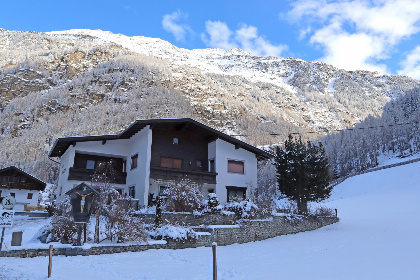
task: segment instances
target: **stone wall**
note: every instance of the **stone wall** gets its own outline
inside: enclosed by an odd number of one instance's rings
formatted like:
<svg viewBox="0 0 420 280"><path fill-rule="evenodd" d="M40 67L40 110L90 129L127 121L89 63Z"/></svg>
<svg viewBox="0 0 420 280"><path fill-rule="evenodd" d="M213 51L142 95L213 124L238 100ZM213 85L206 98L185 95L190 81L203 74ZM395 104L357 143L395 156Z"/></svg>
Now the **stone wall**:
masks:
<svg viewBox="0 0 420 280"><path fill-rule="evenodd" d="M126 252L138 252L153 249L176 249L200 247L210 247L214 241L220 246L230 245L236 243L244 243L262 240L278 236L313 230L339 221L338 217L290 216L274 216L272 219L247 221L243 222L239 225L226 226L222 227L214 226L200 226L195 228L196 231L207 232L207 234L199 235L198 239L194 241L185 243L169 240L164 244L127 245L109 246L95 246L86 249L77 247L63 248L57 248L53 249L53 255L59 255L72 256L81 255L85 256ZM10 250L0 252L0 257L27 257L48 256L48 249L28 249L26 250Z"/></svg>
<svg viewBox="0 0 420 280"><path fill-rule="evenodd" d="M237 218L233 215L210 214L196 215L189 213L185 213L163 212L162 215L162 220L167 221L171 224L175 224L192 226L209 225L233 225L237 223ZM144 223L149 224L154 224L155 214L138 214L138 216L142 218Z"/></svg>

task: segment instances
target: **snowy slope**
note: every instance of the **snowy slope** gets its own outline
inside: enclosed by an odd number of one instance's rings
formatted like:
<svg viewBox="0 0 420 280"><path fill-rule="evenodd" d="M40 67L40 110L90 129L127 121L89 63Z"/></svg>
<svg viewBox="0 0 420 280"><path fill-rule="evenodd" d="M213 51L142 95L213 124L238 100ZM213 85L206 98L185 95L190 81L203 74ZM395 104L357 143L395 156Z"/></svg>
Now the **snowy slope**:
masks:
<svg viewBox="0 0 420 280"><path fill-rule="evenodd" d="M336 187L333 196L327 204L337 207L341 222L315 231L279 237L259 242L222 247L218 248L219 279L420 279L420 271L418 264L420 257L420 243L419 239L420 225L420 172L420 162L370 173L351 178ZM211 279L211 248L197 248L178 250L152 250L144 252L84 257L54 257L53 279ZM4 258L0 259L0 279L46 279L48 258L40 257L31 259L20 259Z"/></svg>

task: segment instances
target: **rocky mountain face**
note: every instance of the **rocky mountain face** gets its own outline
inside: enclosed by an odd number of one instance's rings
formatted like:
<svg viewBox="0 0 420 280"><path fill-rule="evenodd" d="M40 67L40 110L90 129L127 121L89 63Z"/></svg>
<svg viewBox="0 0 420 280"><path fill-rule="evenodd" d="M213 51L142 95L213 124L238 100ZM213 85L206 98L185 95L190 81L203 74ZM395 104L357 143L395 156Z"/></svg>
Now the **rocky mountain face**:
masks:
<svg viewBox="0 0 420 280"><path fill-rule="evenodd" d="M420 82L407 77L386 75L364 71L345 71L320 62L306 62L296 58L257 57L240 50L203 49L189 50L178 48L163 40L143 37L132 37L95 30L74 30L44 33L0 30L0 166L17 165L45 180L53 182L57 175L57 164L48 160L47 155L55 139L62 136L117 133L135 119L169 117L191 117L233 135L241 134L240 139L255 145L266 145L280 142L290 133L300 133L312 139L332 131L352 126L370 116L380 116L386 103L419 86Z"/></svg>

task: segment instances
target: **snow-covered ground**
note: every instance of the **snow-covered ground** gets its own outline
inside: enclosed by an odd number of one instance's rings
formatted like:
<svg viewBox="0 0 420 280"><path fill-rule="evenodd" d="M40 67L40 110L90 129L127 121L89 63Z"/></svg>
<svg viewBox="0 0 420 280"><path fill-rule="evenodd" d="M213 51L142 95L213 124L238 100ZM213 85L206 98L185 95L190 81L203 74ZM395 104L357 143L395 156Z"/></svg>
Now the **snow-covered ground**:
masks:
<svg viewBox="0 0 420 280"><path fill-rule="evenodd" d="M314 231L278 237L264 241L226 246L218 248L218 271L219 279L420 279L420 269L418 265L420 258L420 162L361 175L348 179L334 189L334 194L327 204L338 209L341 222ZM53 266L52 279L212 279L212 264L211 247L179 250L151 250L143 252L83 257L70 257L58 256L53 258ZM45 256L31 259L0 258L0 279L46 279L48 260Z"/></svg>

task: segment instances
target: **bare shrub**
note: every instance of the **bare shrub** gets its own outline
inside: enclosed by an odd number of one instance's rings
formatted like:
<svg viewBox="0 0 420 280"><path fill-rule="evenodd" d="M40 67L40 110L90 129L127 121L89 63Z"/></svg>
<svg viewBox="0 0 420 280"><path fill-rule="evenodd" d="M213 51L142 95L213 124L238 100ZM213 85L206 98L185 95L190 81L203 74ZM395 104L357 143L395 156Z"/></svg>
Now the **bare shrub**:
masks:
<svg viewBox="0 0 420 280"><path fill-rule="evenodd" d="M58 239L61 243L66 244L70 244L74 242L75 236L77 232L77 228L71 213L72 207L70 201L70 199L67 195L62 201L58 202L56 207L51 221L51 225L53 229L54 239Z"/></svg>
<svg viewBox="0 0 420 280"><path fill-rule="evenodd" d="M248 197L255 203L258 208L255 214L261 217L266 217L270 216L276 207L274 200L276 197L277 192L276 185L276 173L275 168L271 160L267 160L258 164L258 182L257 186L249 185L249 192Z"/></svg>
<svg viewBox="0 0 420 280"><path fill-rule="evenodd" d="M167 190L165 191L166 199L164 203L164 208L166 211L183 212L192 212L200 207L204 200L203 196L201 192L197 186L191 184L190 180L181 180L181 181L171 184Z"/></svg>
<svg viewBox="0 0 420 280"><path fill-rule="evenodd" d="M336 212L335 209L327 207L328 206L322 205L318 205L314 207L310 207L309 211L309 215L319 216L323 216L327 217L336 216Z"/></svg>
<svg viewBox="0 0 420 280"><path fill-rule="evenodd" d="M107 209L103 212L105 219L105 234L107 238L111 241L115 241L119 243L130 241L144 242L147 238L147 233L145 229L143 221L138 217L134 215L135 213L133 209L131 209L131 198L123 198L119 197L116 199L112 200L110 204L105 207Z"/></svg>

